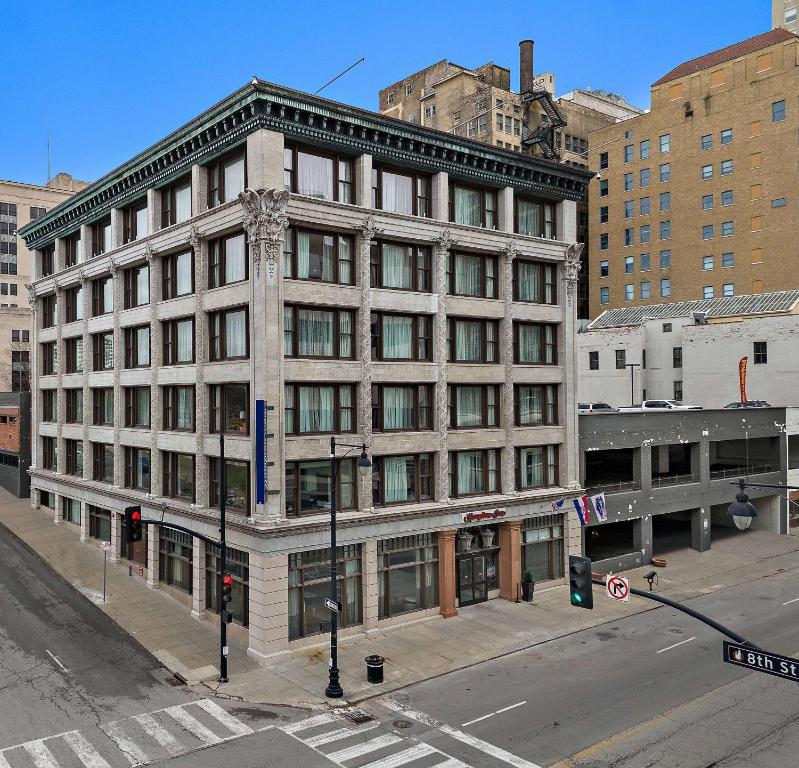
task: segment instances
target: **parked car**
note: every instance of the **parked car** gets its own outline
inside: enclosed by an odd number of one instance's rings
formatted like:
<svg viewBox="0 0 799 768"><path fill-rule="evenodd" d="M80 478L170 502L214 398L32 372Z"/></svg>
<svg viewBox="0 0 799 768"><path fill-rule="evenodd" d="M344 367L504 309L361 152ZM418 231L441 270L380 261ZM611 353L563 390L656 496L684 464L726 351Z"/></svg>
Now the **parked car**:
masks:
<svg viewBox="0 0 799 768"><path fill-rule="evenodd" d="M652 411L683 410L701 410L703 406L683 404L680 400L646 400L639 406L623 407L619 410L629 412Z"/></svg>
<svg viewBox="0 0 799 768"><path fill-rule="evenodd" d="M578 415L587 415L597 413L611 413L618 412L618 409L613 407L608 404L600 402L594 403L578 403Z"/></svg>
<svg viewBox="0 0 799 768"><path fill-rule="evenodd" d="M772 407L771 404L763 400L751 400L744 402L733 402L723 407L726 409L755 408L763 408Z"/></svg>

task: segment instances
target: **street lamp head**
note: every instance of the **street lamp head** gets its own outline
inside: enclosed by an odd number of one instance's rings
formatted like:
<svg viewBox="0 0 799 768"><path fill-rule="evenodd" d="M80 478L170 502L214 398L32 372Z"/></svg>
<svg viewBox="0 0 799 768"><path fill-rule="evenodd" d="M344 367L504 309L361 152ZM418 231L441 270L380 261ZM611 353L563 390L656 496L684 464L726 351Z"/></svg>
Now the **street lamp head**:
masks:
<svg viewBox="0 0 799 768"><path fill-rule="evenodd" d="M372 466L372 464L366 452L365 443L362 447L362 451L357 461L358 474L363 478L367 475Z"/></svg>
<svg viewBox="0 0 799 768"><path fill-rule="evenodd" d="M739 490L733 503L728 507L727 514L732 517L734 523L739 530L746 530L751 524L753 518L757 516L757 511L753 504L749 502L749 498L745 491L746 483L742 478L739 482Z"/></svg>

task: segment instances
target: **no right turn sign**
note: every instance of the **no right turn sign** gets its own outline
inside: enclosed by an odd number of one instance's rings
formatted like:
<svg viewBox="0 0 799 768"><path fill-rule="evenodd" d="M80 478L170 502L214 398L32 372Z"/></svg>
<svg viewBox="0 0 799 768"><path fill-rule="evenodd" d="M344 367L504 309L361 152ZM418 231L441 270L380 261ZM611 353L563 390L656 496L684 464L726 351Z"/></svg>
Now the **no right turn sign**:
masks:
<svg viewBox="0 0 799 768"><path fill-rule="evenodd" d="M606 581L606 594L608 598L621 602L629 603L629 579L618 576L609 576Z"/></svg>

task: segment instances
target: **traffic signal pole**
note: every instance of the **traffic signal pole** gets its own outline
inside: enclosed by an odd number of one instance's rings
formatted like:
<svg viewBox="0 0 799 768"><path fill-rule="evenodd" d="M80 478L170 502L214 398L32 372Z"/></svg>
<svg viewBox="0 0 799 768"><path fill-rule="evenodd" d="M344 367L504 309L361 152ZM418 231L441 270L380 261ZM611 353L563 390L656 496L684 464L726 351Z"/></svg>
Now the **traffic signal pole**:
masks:
<svg viewBox="0 0 799 768"><path fill-rule="evenodd" d="M218 586L218 602L220 617L220 683L228 683L227 664L228 653L227 640L227 623L224 580L226 575L226 525L225 521L226 507L226 483L224 441L224 431L220 429L219 487L220 537L220 572Z"/></svg>

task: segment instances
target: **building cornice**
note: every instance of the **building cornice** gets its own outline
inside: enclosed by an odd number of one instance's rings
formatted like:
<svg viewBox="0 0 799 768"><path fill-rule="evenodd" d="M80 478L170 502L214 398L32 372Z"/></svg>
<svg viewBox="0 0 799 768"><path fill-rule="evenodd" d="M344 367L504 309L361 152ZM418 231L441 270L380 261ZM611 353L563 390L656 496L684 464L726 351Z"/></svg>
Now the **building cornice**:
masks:
<svg viewBox="0 0 799 768"><path fill-rule="evenodd" d="M192 165L204 163L244 141L248 134L262 128L282 133L289 139L356 154L371 154L375 159L433 173L444 170L454 178L500 187L507 186L556 199L581 200L592 173L551 160L514 153L439 131L260 81L254 80L174 132L19 231L29 249L41 248L74 231L80 225L91 223L143 196L149 188L160 186L190 171Z"/></svg>

